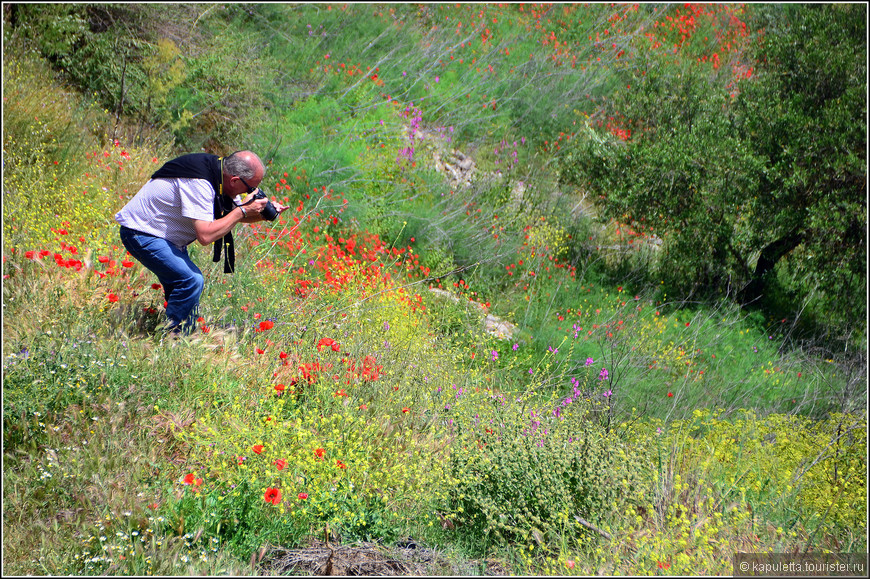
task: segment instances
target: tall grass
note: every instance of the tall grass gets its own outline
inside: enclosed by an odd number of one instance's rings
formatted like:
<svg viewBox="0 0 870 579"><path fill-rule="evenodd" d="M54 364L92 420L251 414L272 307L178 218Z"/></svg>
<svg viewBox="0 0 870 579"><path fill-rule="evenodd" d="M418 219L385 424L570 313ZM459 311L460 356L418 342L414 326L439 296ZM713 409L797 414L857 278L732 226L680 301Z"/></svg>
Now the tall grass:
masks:
<svg viewBox="0 0 870 579"><path fill-rule="evenodd" d="M243 574L266 568L274 553L324 539L336 544L375 541L387 549L408 536L450 555L453 574L494 557L516 574L730 574L735 551L866 551L866 472L865 365L820 356L808 346L789 341L789 321L773 320L723 304L688 304L631 272L652 244L631 243L588 219L579 195L554 190L538 134L535 148L522 148L527 129L558 108L557 92L605 85L604 65L585 76L550 73L539 57L525 61L544 33L535 26L578 7L506 9L435 6L319 10L286 6L264 8L251 18L287 19L272 49L285 56L301 54L276 81L287 99L278 130L287 142L276 147L265 184L291 208L278 222L237 229L239 270L226 277L205 248L190 248L207 279L197 332L187 340L165 340L158 329L164 297L153 276L120 249L111 217L168 153L159 138L135 149L102 137L109 118L70 93L46 104L44 94L59 94L37 60L7 52L3 76L22 80L4 95L4 514L4 570L12 574ZM428 164L432 154L468 145L484 175L463 189L449 187ZM436 61L469 57L435 22L469 22L475 12L474 39L489 27L494 39L473 64L449 69ZM376 73L348 75L346 66L369 52L389 55ZM520 332L505 339L483 331L487 312L516 323ZM402 153L412 142L409 127L421 114L432 141L414 140L416 167ZM488 65L524 70L531 78L488 76ZM527 105L532 84L546 94L539 110ZM513 45L504 18L528 32ZM578 34L589 35L604 23L597 13ZM256 137L268 143L276 127L263 127ZM559 114L547 119L555 128L572 116ZM483 112L483 92L499 100ZM340 75L322 68L344 62ZM458 302L428 289L448 290Z"/></svg>

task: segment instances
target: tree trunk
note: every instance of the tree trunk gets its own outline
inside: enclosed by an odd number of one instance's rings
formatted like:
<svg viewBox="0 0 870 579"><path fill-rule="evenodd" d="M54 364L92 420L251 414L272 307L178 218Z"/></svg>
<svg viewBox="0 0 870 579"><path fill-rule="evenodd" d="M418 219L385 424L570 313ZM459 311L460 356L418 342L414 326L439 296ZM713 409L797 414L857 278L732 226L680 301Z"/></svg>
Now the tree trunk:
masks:
<svg viewBox="0 0 870 579"><path fill-rule="evenodd" d="M804 232L796 228L784 236L770 243L762 249L749 283L740 292L739 299L741 303L746 304L754 302L764 297L767 283L766 274L771 271L779 260L802 243L804 236Z"/></svg>

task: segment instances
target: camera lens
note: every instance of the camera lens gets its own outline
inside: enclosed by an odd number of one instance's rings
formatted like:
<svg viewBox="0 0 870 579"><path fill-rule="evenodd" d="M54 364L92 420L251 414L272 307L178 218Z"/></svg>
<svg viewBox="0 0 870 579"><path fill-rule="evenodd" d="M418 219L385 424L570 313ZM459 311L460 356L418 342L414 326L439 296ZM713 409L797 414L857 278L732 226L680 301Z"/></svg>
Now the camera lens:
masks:
<svg viewBox="0 0 870 579"><path fill-rule="evenodd" d="M277 217L278 213L274 206L270 202L262 209L261 215L266 219L270 221L274 220Z"/></svg>

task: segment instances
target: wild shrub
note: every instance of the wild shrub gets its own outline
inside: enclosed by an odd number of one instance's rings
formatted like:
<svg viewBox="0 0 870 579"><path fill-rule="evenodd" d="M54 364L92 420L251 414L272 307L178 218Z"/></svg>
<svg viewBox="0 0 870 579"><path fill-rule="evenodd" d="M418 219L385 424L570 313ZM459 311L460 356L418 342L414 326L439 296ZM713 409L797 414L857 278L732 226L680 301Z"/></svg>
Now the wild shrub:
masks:
<svg viewBox="0 0 870 579"><path fill-rule="evenodd" d="M630 450L622 441L590 418L591 406L586 398L578 397L561 406L552 399L530 395L517 395L454 386L452 390L446 391L444 416L450 417L450 431L455 438L450 459L451 476L455 481L443 518L467 533L474 533L485 544L517 544L549 552L566 538L574 540L591 531L579 521L602 525L642 493L643 469L625 454Z"/></svg>

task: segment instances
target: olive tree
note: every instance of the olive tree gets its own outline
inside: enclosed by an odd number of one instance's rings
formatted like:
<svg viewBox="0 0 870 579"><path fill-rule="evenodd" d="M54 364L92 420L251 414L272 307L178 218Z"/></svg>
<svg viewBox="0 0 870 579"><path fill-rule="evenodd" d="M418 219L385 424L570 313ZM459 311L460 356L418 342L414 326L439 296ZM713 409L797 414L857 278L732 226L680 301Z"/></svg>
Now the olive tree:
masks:
<svg viewBox="0 0 870 579"><path fill-rule="evenodd" d="M764 27L743 55L745 73L742 79L667 56L648 56L629 81L633 89L613 94L606 114L621 118L632 134L626 141L588 127L561 158L560 179L566 184L584 188L599 200L603 216L625 222L650 224L664 239L658 273L686 292L731 287L742 302L769 303L773 293L825 314L827 322L849 326L864 323L866 311L866 8L863 4L766 6L754 22Z"/></svg>

